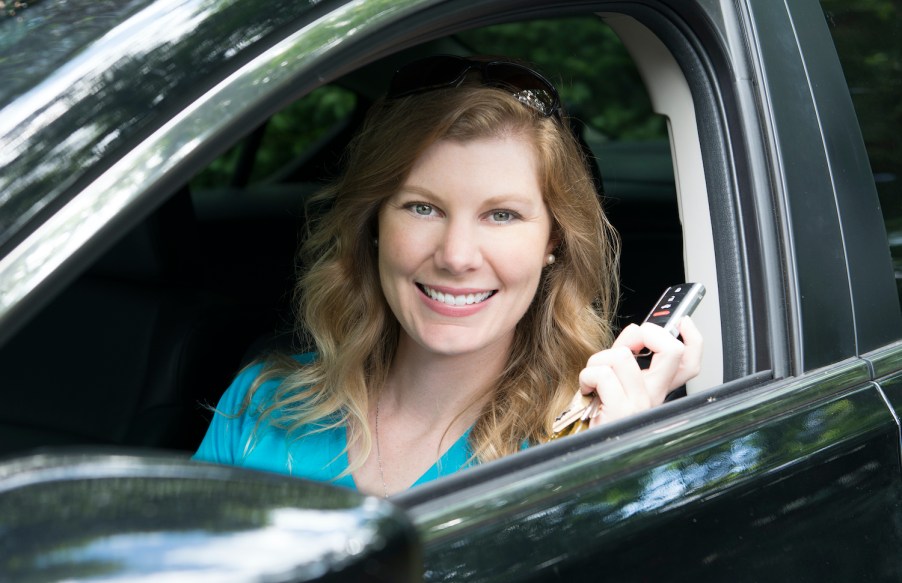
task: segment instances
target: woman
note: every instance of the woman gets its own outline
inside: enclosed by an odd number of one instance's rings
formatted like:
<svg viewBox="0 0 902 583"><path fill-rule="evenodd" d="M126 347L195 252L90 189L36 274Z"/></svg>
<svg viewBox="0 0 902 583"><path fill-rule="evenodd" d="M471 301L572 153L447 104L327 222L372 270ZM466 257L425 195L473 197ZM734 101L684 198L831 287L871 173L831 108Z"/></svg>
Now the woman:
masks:
<svg viewBox="0 0 902 583"><path fill-rule="evenodd" d="M512 61L436 56L413 63L395 73L388 96L375 105L349 149L345 174L322 195L332 207L309 235L302 251L309 267L298 283L299 321L316 344L316 353L268 360L245 369L224 395L196 458L277 471L334 483L385 496L477 463L496 459L545 440L555 417L571 399L577 387L585 394L597 392L603 402L593 426L660 404L668 393L699 372L701 337L688 318L680 326L685 345L655 325L628 326L612 344L617 287L617 241L600 205L579 146L567 127L555 88L540 74ZM633 355L645 347L656 353L648 370L640 370Z"/></svg>

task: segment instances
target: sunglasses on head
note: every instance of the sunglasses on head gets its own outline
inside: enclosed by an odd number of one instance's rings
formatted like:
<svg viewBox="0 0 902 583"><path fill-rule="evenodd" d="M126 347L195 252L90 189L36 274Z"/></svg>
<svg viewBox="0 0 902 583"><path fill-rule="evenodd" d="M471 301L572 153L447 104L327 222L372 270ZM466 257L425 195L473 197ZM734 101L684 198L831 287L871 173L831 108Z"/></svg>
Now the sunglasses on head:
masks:
<svg viewBox="0 0 902 583"><path fill-rule="evenodd" d="M396 71L391 81L387 98L394 99L433 90L460 86L471 71L479 71L482 85L500 88L508 91L517 99L546 117L560 117L560 99L556 89L545 77L530 68L515 62L504 60L483 60L450 55L438 55L417 60L402 67Z"/></svg>

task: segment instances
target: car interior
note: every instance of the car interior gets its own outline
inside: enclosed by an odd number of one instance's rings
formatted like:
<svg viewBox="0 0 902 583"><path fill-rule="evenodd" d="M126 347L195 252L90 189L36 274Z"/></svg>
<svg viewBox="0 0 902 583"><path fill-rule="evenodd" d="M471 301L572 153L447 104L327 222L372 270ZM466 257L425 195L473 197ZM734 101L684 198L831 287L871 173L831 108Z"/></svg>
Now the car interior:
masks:
<svg viewBox="0 0 902 583"><path fill-rule="evenodd" d="M298 99L228 149L109 249L0 349L6 400L0 411L0 455L20 454L42 446L99 445L160 448L193 452L203 435L213 406L239 368L272 350L304 351L303 337L294 330L291 300L297 266L296 253L307 221L317 212L304 202L339 170L341 154L370 103L380 95L396 65L418 56L437 53L510 54L536 63L559 87L576 131L589 150L603 190L603 206L622 238L620 325L641 320L666 286L684 281L703 281L709 294L696 318L706 334L706 371L689 393L723 383L717 280L708 200L692 98L680 68L657 38L630 17L592 14L577 19L504 24L456 34L375 61ZM587 81L601 65L576 53L571 62L555 62L554 43L564 43L575 21L605 41L602 46L622 78L600 80L609 93L594 95ZM619 99L643 114L615 125L605 114ZM548 44L506 46L529 28ZM626 89L644 86L645 96Z"/></svg>

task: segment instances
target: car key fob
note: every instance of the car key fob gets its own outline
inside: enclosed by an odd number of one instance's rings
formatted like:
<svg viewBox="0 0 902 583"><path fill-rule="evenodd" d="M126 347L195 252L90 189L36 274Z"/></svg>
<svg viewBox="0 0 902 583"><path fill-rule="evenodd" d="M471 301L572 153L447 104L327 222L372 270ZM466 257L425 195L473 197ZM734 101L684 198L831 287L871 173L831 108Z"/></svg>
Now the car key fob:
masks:
<svg viewBox="0 0 902 583"><path fill-rule="evenodd" d="M706 293L704 285L697 283L684 283L667 288L646 317L644 321L659 325L676 337L679 335L678 325L682 318L692 314Z"/></svg>
<svg viewBox="0 0 902 583"><path fill-rule="evenodd" d="M668 287L650 311L643 322L648 322L659 325L674 336L679 337L679 321L685 316L691 315L705 294L705 286L697 283L684 283ZM555 419L549 441L578 433L588 428L591 420L602 406L601 400L596 393L584 395L578 389L567 408ZM646 349L636 355L641 368L647 368L652 353Z"/></svg>

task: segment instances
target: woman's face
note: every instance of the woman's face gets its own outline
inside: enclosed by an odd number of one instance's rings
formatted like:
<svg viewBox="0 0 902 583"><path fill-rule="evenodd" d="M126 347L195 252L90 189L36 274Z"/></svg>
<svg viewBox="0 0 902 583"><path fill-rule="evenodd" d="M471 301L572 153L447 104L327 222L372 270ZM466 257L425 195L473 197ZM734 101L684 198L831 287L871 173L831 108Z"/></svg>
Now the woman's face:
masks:
<svg viewBox="0 0 902 583"><path fill-rule="evenodd" d="M512 136L463 142L441 141L429 147L415 164L403 187L380 208L378 249L380 277L384 294L406 337L431 354L456 355L488 351L480 356L508 354L516 325L532 301L552 246L550 238L552 222L540 188L535 152L526 138Z"/></svg>

